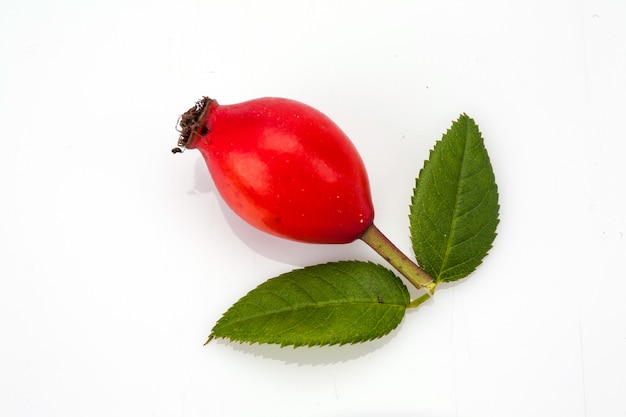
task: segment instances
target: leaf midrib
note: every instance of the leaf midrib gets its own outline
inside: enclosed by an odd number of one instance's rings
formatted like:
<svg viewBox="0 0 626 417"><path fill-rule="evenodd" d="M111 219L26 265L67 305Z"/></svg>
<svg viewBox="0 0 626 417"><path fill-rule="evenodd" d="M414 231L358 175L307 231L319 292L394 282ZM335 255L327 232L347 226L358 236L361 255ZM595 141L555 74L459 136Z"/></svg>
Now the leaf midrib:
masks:
<svg viewBox="0 0 626 417"><path fill-rule="evenodd" d="M457 220L458 214L458 203L461 186L461 178L463 178L463 172L465 168L465 158L467 154L467 149L469 140L468 129L467 116L463 115L463 122L465 126L464 133L464 144L462 153L459 172L458 172L456 188L454 196L454 201L452 210L452 214L448 229L449 231L446 241L446 245L440 271L438 271L437 281L439 281L444 272L448 270L447 263L449 254L453 246L451 242L454 234L454 230L453 226Z"/></svg>
<svg viewBox="0 0 626 417"><path fill-rule="evenodd" d="M376 300L374 301L342 302L334 301L299 306L292 308L283 308L275 310L271 312L265 312L258 314L246 316L246 320L288 312L302 311L308 309L314 309L338 306L366 305L371 306L399 307L406 308L406 304L390 303L385 302L381 303ZM259 308L257 304L247 303L246 304ZM239 320L240 322L244 320Z"/></svg>

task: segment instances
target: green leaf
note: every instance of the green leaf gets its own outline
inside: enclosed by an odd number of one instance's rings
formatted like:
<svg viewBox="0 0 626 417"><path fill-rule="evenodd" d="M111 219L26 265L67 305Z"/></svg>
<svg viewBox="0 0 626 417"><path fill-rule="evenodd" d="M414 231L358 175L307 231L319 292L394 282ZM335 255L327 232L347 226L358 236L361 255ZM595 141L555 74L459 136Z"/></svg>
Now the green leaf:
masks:
<svg viewBox="0 0 626 417"><path fill-rule="evenodd" d="M250 292L231 307L214 326L207 342L215 338L223 338L241 342L304 346L358 343L378 338L387 334L401 322L409 301L409 293L399 278L382 266L367 262L345 261L317 265L289 272L269 280Z"/></svg>
<svg viewBox="0 0 626 417"><path fill-rule="evenodd" d="M410 209L410 228L413 247L418 264L434 278L437 283L457 280L467 276L481 263L495 239L499 208L497 187L492 167L478 127L472 119L463 113L432 150L417 179Z"/></svg>

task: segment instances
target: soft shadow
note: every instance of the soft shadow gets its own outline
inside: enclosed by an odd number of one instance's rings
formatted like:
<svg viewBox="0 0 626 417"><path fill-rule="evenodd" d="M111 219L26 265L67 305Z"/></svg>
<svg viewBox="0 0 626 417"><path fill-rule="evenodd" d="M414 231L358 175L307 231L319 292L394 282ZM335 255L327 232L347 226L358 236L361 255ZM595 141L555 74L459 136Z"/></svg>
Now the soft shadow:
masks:
<svg viewBox="0 0 626 417"><path fill-rule="evenodd" d="M364 258L365 252L363 248L364 243L359 241L349 244L338 244L330 245L301 243L277 237L261 231L249 225L231 210L220 196L217 201L226 221L238 238L255 252L267 258L283 263L298 266L305 266L333 261L353 259L370 260L379 260L374 256ZM193 189L188 194L196 194L213 193L219 197L219 194L210 176L204 161L200 156L195 164Z"/></svg>
<svg viewBox="0 0 626 417"><path fill-rule="evenodd" d="M384 407L384 411L372 411L370 410L358 411L351 413L345 414L341 414L341 417L382 417L380 416L389 417L432 417L449 416L449 414L445 414L439 413L433 414L431 411L427 414L418 411L414 409L396 411L393 404L385 405ZM333 415L329 415L329 417L334 417ZM418 408L417 404L415 407Z"/></svg>
<svg viewBox="0 0 626 417"><path fill-rule="evenodd" d="M358 241L351 244L326 245L301 243L273 236L252 227L235 214L220 197L218 203L226 221L239 239L257 253L267 258L287 264L305 266L334 261L353 259L368 260L384 264L380 258L370 250L365 250L362 242ZM222 339L213 340L210 344L226 346L236 351L252 356L276 360L289 364L306 365L326 365L350 361L369 355L381 349L393 339L403 326L404 320L396 328L387 335L375 340L358 344L291 348L291 346L282 347L272 344L253 344L232 342ZM188 194L212 193L219 195L206 167L204 160L200 157L196 161L193 187ZM409 286L412 299L421 294L419 291ZM424 307L420 307L407 310L406 315L410 315Z"/></svg>
<svg viewBox="0 0 626 417"><path fill-rule="evenodd" d="M405 321L419 310L426 308L433 301L432 299L417 307L406 310L405 316L398 326L388 334L378 339L366 342L348 345L341 345L307 347L303 346L295 348L291 346L280 347L276 344L254 344L233 342L223 339L216 339L209 343L228 347L235 351L256 357L275 360L288 364L295 364L299 366L319 366L343 363L364 357L382 349L401 331Z"/></svg>
<svg viewBox="0 0 626 417"><path fill-rule="evenodd" d="M210 344L217 344L229 347L234 350L248 355L258 357L280 361L286 364L295 364L301 366L318 366L342 363L369 355L381 349L393 339L402 326L402 322L400 325L386 336L372 341L348 345L342 345L303 347L299 347L295 348L291 346L281 347L275 344L253 344L232 342L222 339L212 341Z"/></svg>
<svg viewBox="0 0 626 417"><path fill-rule="evenodd" d="M217 191L213 181L212 180L204 159L200 155L196 160L194 166L194 180L192 189L187 194L194 194L217 193Z"/></svg>

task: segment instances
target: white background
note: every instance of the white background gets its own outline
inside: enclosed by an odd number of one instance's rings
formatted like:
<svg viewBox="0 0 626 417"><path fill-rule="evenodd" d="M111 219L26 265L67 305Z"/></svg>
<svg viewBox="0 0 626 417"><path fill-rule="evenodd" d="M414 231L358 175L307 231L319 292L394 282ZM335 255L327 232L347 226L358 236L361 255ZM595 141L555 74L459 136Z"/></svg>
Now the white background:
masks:
<svg viewBox="0 0 626 417"><path fill-rule="evenodd" d="M0 416L429 416L585 416L626 416L626 276L622 260L626 252L626 186L624 119L626 88L626 4L623 0L449 1L215 1L44 1L2 0L0 7L0 280ZM309 103L332 117L353 139L369 169L379 227L407 253L411 253L407 214L413 182L429 150L461 112L466 112L480 125L500 189L501 221L493 250L475 274L457 284L440 287L434 299L406 316L400 328L384 339L356 346L299 349L203 342L217 319L237 299L265 279L298 267L337 259L380 259L362 242L340 246L313 246L276 239L251 229L224 207L197 151L172 156L177 117L204 94L227 104L262 96L284 96Z"/></svg>

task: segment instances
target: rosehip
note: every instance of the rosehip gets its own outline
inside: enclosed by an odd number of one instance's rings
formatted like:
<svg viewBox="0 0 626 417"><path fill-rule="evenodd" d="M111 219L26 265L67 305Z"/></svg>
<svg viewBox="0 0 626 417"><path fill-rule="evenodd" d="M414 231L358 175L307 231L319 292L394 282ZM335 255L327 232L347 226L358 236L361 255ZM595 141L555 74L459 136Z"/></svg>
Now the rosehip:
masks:
<svg viewBox="0 0 626 417"><path fill-rule="evenodd" d="M256 228L281 237L309 243L348 243L360 238L373 222L374 212L366 170L357 150L343 131L326 116L312 107L296 101L279 98L262 98L231 105L220 105L214 100L204 97L181 117L179 147L200 150L219 193L233 211Z"/></svg>

